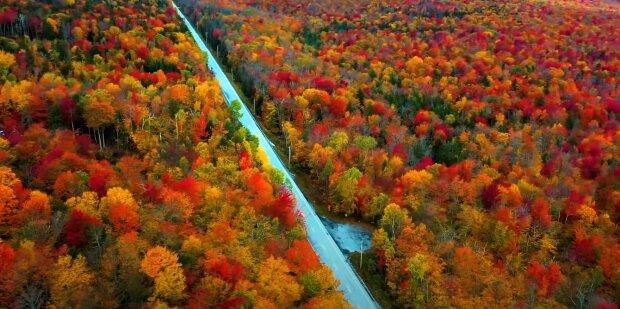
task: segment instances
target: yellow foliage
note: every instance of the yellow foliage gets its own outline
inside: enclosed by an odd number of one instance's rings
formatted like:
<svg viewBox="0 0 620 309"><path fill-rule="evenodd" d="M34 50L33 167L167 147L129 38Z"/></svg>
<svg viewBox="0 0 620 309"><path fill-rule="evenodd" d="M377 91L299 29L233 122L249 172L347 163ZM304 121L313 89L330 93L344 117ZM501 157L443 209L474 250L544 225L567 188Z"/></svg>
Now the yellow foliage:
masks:
<svg viewBox="0 0 620 309"><path fill-rule="evenodd" d="M216 80L210 80L204 82L197 85L194 91L195 101L196 99L197 104L200 104L200 108L204 108L206 106L215 106L219 104L224 101L222 94Z"/></svg>
<svg viewBox="0 0 620 309"><path fill-rule="evenodd" d="M11 54L0 50L0 70L7 69L11 67L15 62L15 58L14 55Z"/></svg>
<svg viewBox="0 0 620 309"><path fill-rule="evenodd" d="M51 272L50 289L52 302L59 308L77 308L85 306L90 301L89 296L92 290L95 277L87 267L85 258L80 255L74 260L68 255L64 255L59 258L54 268Z"/></svg>
<svg viewBox="0 0 620 309"><path fill-rule="evenodd" d="M520 190L518 186L514 184L511 184L508 188L502 187L500 187L500 191L501 191L505 199L505 203L509 206L514 207L520 206L522 204L523 200Z"/></svg>
<svg viewBox="0 0 620 309"><path fill-rule="evenodd" d="M184 240L181 249L184 252L196 255L200 254L203 250L203 246L202 242L199 238L194 235L190 235L187 239Z"/></svg>
<svg viewBox="0 0 620 309"><path fill-rule="evenodd" d="M17 83L9 82L5 83L0 90L0 108L5 109L12 109L17 111L21 111L25 109L28 105L32 98L32 95L30 94L30 90L33 86L32 82L25 80L23 80Z"/></svg>
<svg viewBox="0 0 620 309"><path fill-rule="evenodd" d="M164 202L171 210L175 210L179 211L181 215L184 219L188 219L193 214L194 210L194 206L190 200L187 195L181 192L169 190L165 190L164 194Z"/></svg>
<svg viewBox="0 0 620 309"><path fill-rule="evenodd" d="M258 269L257 280L260 294L273 301L281 308L283 307L288 308L292 307L295 302L300 299L303 289L297 282L295 278L289 274L290 270L285 261L281 259L271 256L263 262Z"/></svg>
<svg viewBox="0 0 620 309"><path fill-rule="evenodd" d="M402 176L401 180L404 187L408 189L422 189L427 187L430 183L433 178L432 174L425 170L410 170Z"/></svg>
<svg viewBox="0 0 620 309"><path fill-rule="evenodd" d="M101 206L106 208L110 208L111 206L123 204L129 207L133 210L137 210L138 206L136 202L133 197L132 193L126 189L118 187L114 187L109 189L108 190L105 197L101 198Z"/></svg>
<svg viewBox="0 0 620 309"><path fill-rule="evenodd" d="M553 78L560 78L564 76L564 71L562 69L558 68L550 68L549 71L550 76Z"/></svg>
<svg viewBox="0 0 620 309"><path fill-rule="evenodd" d="M262 165L264 167L270 167L271 165L270 161L264 149L260 147L259 146L257 153L257 157L259 161Z"/></svg>
<svg viewBox="0 0 620 309"><path fill-rule="evenodd" d="M88 192L83 192L81 196L77 197L72 197L67 200L66 204L69 209L76 209L87 214L100 218L102 213L99 210L99 200L97 195L95 192L87 191Z"/></svg>
<svg viewBox="0 0 620 309"><path fill-rule="evenodd" d="M47 18L46 20L48 24L52 27L53 32L57 34L58 32L58 21L55 21L57 20L51 18Z"/></svg>
<svg viewBox="0 0 620 309"><path fill-rule="evenodd" d="M156 246L148 250L140 265L141 270L151 278L155 278L159 276L165 268L175 266L179 266L178 259L177 255L173 252L164 247L160 246Z"/></svg>
<svg viewBox="0 0 620 309"><path fill-rule="evenodd" d="M97 128L107 124L113 123L115 119L115 110L111 103L112 103L112 97L106 90L100 89L94 91L86 96L84 107L84 115L88 127Z"/></svg>
<svg viewBox="0 0 620 309"><path fill-rule="evenodd" d="M583 221L589 224L591 224L595 221L597 216L596 211L592 208L586 205L582 205L577 211L577 213L582 220Z"/></svg>
<svg viewBox="0 0 620 309"><path fill-rule="evenodd" d="M420 65L424 64L424 60L421 58L417 56L414 56L414 57L407 61L406 64L407 69L411 72L415 72L415 71Z"/></svg>
<svg viewBox="0 0 620 309"><path fill-rule="evenodd" d="M3 185L11 187L12 186L18 182L19 182L19 180L16 175L12 170L11 168L4 166L0 166L0 185Z"/></svg>
<svg viewBox="0 0 620 309"><path fill-rule="evenodd" d="M176 264L165 268L155 279L155 283L154 296L161 299L175 302L185 298L184 291L186 287L185 280L182 269L179 264Z"/></svg>

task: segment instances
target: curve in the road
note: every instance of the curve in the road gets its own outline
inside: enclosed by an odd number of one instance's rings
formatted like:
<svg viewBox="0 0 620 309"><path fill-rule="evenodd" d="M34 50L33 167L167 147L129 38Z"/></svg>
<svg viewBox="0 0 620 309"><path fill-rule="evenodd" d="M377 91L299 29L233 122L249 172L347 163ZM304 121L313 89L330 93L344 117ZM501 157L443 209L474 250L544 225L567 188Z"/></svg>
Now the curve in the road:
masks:
<svg viewBox="0 0 620 309"><path fill-rule="evenodd" d="M290 184L290 188L296 199L298 209L303 213L309 240L321 261L329 267L340 283L340 288L349 302L357 308L370 309L379 307L362 281L347 260L296 183L291 174L282 162L268 139L260 128L245 104L241 104L242 114L239 120L247 130L258 138L260 146L264 149L272 165L283 173ZM174 7L186 25L200 49L207 55L209 67L219 82L222 92L228 104L236 100L242 101L235 89L202 39L174 2Z"/></svg>

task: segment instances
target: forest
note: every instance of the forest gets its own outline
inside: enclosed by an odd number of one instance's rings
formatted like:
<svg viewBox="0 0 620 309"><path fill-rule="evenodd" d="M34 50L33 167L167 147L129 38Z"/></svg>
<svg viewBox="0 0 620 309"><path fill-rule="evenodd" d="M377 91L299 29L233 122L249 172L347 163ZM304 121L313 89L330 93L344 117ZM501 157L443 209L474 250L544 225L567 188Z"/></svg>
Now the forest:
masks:
<svg viewBox="0 0 620 309"><path fill-rule="evenodd" d="M206 67L205 59L168 1L4 0L0 2L0 308L291 308L349 308L329 268L322 264L307 239L305 230L295 208L295 201L279 172L272 168L256 141L238 121L239 101L227 107L216 81Z"/></svg>
<svg viewBox="0 0 620 309"><path fill-rule="evenodd" d="M383 307L431 308L438 307L616 308L620 300L620 124L620 4L616 1L535 0L505 1L472 0L462 1L434 0L379 1L375 0L252 0L181 0L177 2L230 72L248 100L247 104L273 138L280 140L283 153L291 152L291 167L299 174L307 174L329 212L335 215L352 218L374 225L373 248L364 254L365 263L360 273Z"/></svg>

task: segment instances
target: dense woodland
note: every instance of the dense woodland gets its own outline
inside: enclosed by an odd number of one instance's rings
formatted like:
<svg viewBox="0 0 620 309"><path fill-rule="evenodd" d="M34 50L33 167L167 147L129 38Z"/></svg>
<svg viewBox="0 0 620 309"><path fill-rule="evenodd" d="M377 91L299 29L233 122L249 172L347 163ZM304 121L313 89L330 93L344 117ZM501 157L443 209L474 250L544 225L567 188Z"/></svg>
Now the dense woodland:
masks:
<svg viewBox="0 0 620 309"><path fill-rule="evenodd" d="M310 246L293 207L295 203L278 172L271 168L252 137L237 121L239 105L226 106L217 83L206 69L205 59L183 27L174 9L165 1L54 1L2 0L0 10L0 308L166 308L176 306L195 308L286 308L290 307L323 308L348 307L329 269L321 264Z"/></svg>
<svg viewBox="0 0 620 309"><path fill-rule="evenodd" d="M310 173L332 213L356 217L376 225L372 251L367 256L366 278L386 306L483 308L492 307L584 307L616 308L620 300L620 162L620 5L615 1L551 1L421 0L389 1L367 0L250 1L180 0L182 7L233 74L265 127L291 147L293 164L302 173Z"/></svg>

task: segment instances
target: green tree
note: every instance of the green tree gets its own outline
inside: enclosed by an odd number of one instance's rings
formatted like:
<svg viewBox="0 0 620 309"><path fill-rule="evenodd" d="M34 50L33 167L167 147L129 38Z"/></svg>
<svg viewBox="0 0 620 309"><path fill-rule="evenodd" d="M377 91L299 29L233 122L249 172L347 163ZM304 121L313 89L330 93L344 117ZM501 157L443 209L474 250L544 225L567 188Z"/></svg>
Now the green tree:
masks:
<svg viewBox="0 0 620 309"><path fill-rule="evenodd" d="M410 220L405 210L403 210L398 204L392 203L385 207L382 217L380 221L380 225L384 230L388 232L391 238L395 238L400 232L403 228Z"/></svg>
<svg viewBox="0 0 620 309"><path fill-rule="evenodd" d="M357 190L357 185L359 181L363 174L355 167L353 167L343 173L338 180L334 189L334 198L336 203L335 210L343 213L347 215L352 214L356 209L355 198Z"/></svg>

